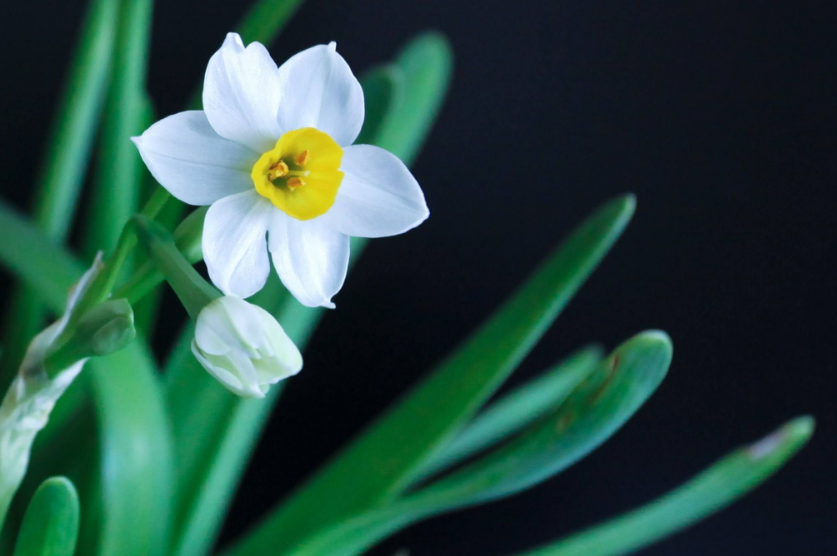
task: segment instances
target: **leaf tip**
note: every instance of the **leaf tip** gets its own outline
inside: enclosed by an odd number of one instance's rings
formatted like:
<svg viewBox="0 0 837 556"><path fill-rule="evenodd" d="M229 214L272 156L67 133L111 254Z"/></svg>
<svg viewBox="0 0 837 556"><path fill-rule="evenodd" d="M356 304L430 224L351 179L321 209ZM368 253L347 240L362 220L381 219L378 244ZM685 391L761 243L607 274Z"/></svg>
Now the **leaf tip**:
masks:
<svg viewBox="0 0 837 556"><path fill-rule="evenodd" d="M761 460L769 457L776 456L781 460L788 458L804 446L812 436L815 428L815 421L813 417L807 415L798 417L784 424L780 428L745 448L747 454L753 460Z"/></svg>

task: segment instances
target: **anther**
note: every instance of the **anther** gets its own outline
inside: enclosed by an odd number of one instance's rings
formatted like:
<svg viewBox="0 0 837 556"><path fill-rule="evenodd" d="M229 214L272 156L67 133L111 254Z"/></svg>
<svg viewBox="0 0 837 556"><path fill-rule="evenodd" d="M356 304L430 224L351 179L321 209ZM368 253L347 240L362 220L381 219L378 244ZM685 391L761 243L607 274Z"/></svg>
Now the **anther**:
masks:
<svg viewBox="0 0 837 556"><path fill-rule="evenodd" d="M305 181L301 178L297 177L291 177L286 182L289 189L293 190L302 186L305 185Z"/></svg>
<svg viewBox="0 0 837 556"><path fill-rule="evenodd" d="M273 181L279 178L283 177L287 175L289 171L289 167L283 160L279 160L268 168L267 176L268 180Z"/></svg>
<svg viewBox="0 0 837 556"><path fill-rule="evenodd" d="M310 158L310 152L306 149L299 153L294 159L295 163L300 166L304 166L308 162Z"/></svg>

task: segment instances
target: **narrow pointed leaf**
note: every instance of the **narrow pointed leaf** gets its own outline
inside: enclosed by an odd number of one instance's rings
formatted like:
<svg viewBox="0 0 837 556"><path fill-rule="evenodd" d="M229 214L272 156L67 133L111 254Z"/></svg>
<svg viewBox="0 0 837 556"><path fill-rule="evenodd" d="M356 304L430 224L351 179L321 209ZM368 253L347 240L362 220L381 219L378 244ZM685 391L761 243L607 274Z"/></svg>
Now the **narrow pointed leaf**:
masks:
<svg viewBox="0 0 837 556"><path fill-rule="evenodd" d="M398 103L394 114L381 129L378 145L397 154L408 166L413 162L420 149L441 108L443 98L448 88L452 74L453 58L449 43L443 35L433 32L427 32L415 38L400 52L395 63L404 75L404 94L403 101Z"/></svg>
<svg viewBox="0 0 837 556"><path fill-rule="evenodd" d="M148 109L145 88L145 81L150 35L153 0L127 0L120 3L119 26L114 61L115 67L120 69L114 73L109 92L102 134L99 162L87 220L88 226L85 238L85 254L91 258L99 249L108 252L114 248L124 224L138 210L142 176L145 171L136 148L131 141L131 137L142 133Z"/></svg>
<svg viewBox="0 0 837 556"><path fill-rule="evenodd" d="M445 445L476 412L529 352L624 230L634 210L635 202L631 195L610 202L582 223L511 297L457 350L324 467L283 505L276 509L247 537L227 553L236 556L250 556L299 547L310 536L354 515L364 513L396 495L419 473L422 464Z"/></svg>
<svg viewBox="0 0 837 556"><path fill-rule="evenodd" d="M118 0L91 0L70 65L63 91L39 168L39 175L35 189L34 215L36 224L54 243L61 244L66 237L75 211L86 168L110 73L111 54L117 27ZM15 289L5 325L3 345L5 349L2 361L3 379L0 384L4 386L16 369L30 340L40 329L46 314L44 302L33 289L22 286Z"/></svg>
<svg viewBox="0 0 837 556"><path fill-rule="evenodd" d="M62 311L67 298L67 293L84 272L84 267L68 253L51 242L45 234L6 204L0 201L0 227L9 237L13 237L14 241L0 241L0 263L17 275L19 279L35 291L38 296L43 299L52 311Z"/></svg>
<svg viewBox="0 0 837 556"><path fill-rule="evenodd" d="M560 406L578 384L594 370L602 357L601 349L597 347L589 347L575 353L542 375L526 383L492 403L468 425L451 443L425 463L416 480L431 475L446 467L451 466L517 432L538 418Z"/></svg>
<svg viewBox="0 0 837 556"><path fill-rule="evenodd" d="M243 40L247 43L255 41L268 45L272 43L285 27L302 4L304 0L259 0L250 8L236 27Z"/></svg>
<svg viewBox="0 0 837 556"><path fill-rule="evenodd" d="M361 79L366 107L363 126L355 144L367 144L375 142L377 138L381 136L382 131L391 115L397 110L402 101L402 97L405 93L404 74L399 67L393 64L389 64L369 70Z"/></svg>
<svg viewBox="0 0 837 556"><path fill-rule="evenodd" d="M44 481L35 493L26 511L15 547L14 556L73 556L78 535L80 510L78 496L73 483L63 477L54 477Z"/></svg>
<svg viewBox="0 0 837 556"><path fill-rule="evenodd" d="M638 335L622 345L575 389L563 404L533 424L510 442L457 471L402 499L344 523L325 534L306 542L293 556L345 556L357 554L400 528L435 514L508 496L534 485L562 471L585 456L617 431L655 391L667 372L671 359L671 344L665 333L649 332Z"/></svg>
<svg viewBox="0 0 837 556"><path fill-rule="evenodd" d="M522 556L617 556L631 553L688 527L727 506L758 486L776 472L807 443L813 432L815 422L809 417L800 417L786 424L762 440L734 451L683 485L651 503L626 514L551 544L517 555Z"/></svg>
<svg viewBox="0 0 837 556"><path fill-rule="evenodd" d="M96 519L85 519L83 540L96 539L90 544L80 544L80 554L104 556L152 556L165 554L171 510L173 468L171 435L161 388L157 379L152 358L137 340L127 348L108 357L91 359L85 372L90 377L98 421L101 456L101 490L100 512Z"/></svg>

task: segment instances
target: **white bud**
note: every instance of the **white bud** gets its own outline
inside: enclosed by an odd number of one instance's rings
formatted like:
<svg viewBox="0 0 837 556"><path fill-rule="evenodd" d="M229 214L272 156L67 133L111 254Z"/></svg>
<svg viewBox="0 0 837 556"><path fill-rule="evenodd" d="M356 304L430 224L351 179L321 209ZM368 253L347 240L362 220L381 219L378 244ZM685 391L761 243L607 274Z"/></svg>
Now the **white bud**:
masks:
<svg viewBox="0 0 837 556"><path fill-rule="evenodd" d="M244 397L263 398L270 385L299 372L302 367L302 357L298 349L277 321L266 311L235 296L229 295L213 300L202 309L196 321L195 337L192 343L192 351L203 367L233 393Z"/></svg>

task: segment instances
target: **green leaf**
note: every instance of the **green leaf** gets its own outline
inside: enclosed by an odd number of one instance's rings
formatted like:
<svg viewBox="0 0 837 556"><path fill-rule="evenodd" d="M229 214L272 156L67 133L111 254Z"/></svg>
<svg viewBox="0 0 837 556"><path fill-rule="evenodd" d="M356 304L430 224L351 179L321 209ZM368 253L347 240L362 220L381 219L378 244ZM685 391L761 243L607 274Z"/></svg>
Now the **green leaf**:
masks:
<svg viewBox="0 0 837 556"><path fill-rule="evenodd" d="M118 0L91 0L71 61L59 104L39 167L39 174L35 188L35 221L51 241L61 244L66 237L75 211L85 172L110 73L111 54L117 28ZM33 289L22 286L14 290L4 329L3 345L5 349L0 367L0 386L4 389L16 370L31 339L41 329L46 313L42 300Z"/></svg>
<svg viewBox="0 0 837 556"><path fill-rule="evenodd" d="M114 248L124 224L138 210L142 176L144 171L138 151L129 139L142 133L148 110L145 88L145 81L150 35L153 0L124 0L121 5L114 63L118 69L111 82L102 133L100 155L87 221L88 225L84 241L86 255L91 258L100 250L108 252Z"/></svg>
<svg viewBox="0 0 837 556"><path fill-rule="evenodd" d="M97 519L85 519L80 554L106 556L152 556L165 554L169 537L173 481L172 440L162 392L151 356L138 340L126 349L104 358L90 359L84 372L92 382L94 402L98 421L101 456L101 508Z"/></svg>
<svg viewBox="0 0 837 556"><path fill-rule="evenodd" d="M286 26L302 4L304 0L260 0L253 5L235 27L245 43L256 41L266 45L270 45Z"/></svg>
<svg viewBox="0 0 837 556"><path fill-rule="evenodd" d="M397 103L393 114L382 128L376 144L399 156L406 165L410 166L418 153L434 122L440 109L448 88L452 73L453 59L450 46L446 38L439 33L427 32L410 41L397 57L396 64L403 74L403 99Z"/></svg>
<svg viewBox="0 0 837 556"><path fill-rule="evenodd" d="M521 435L476 461L420 490L392 503L345 522L324 534L306 541L299 550L290 553L296 556L345 556L359 553L384 537L411 523L439 513L504 497L530 487L564 470L600 445L619 429L654 392L666 374L671 360L671 344L665 333L647 332L633 338L622 345L574 390L565 403L526 429Z"/></svg>
<svg viewBox="0 0 837 556"><path fill-rule="evenodd" d="M396 113L397 107L401 104L404 93L404 74L398 66L392 64L388 64L367 71L360 80L363 89L366 108L362 130L354 143L359 144L367 144L374 143L381 133L391 115Z"/></svg>
<svg viewBox="0 0 837 556"><path fill-rule="evenodd" d="M615 556L630 553L686 528L730 504L758 486L777 471L806 444L813 432L814 420L809 417L800 417L786 424L762 440L732 452L686 483L653 502L617 518L585 530L559 541L518 555L523 556Z"/></svg>
<svg viewBox="0 0 837 556"><path fill-rule="evenodd" d="M78 496L73 483L63 477L54 477L44 481L35 493L27 509L15 547L14 556L73 556L78 534L80 510Z"/></svg>
<svg viewBox="0 0 837 556"><path fill-rule="evenodd" d="M453 441L424 464L416 480L435 474L442 469L451 466L519 431L538 418L560 406L578 384L594 370L602 357L601 349L597 347L589 347L578 351L537 378L526 383L492 403L467 426Z"/></svg>
<svg viewBox="0 0 837 556"><path fill-rule="evenodd" d="M51 310L58 312L63 311L69 290L81 276L86 269L64 250L50 242L46 235L6 204L0 201L0 229L15 241L0 241L0 262L15 274L40 297L45 301Z"/></svg>
<svg viewBox="0 0 837 556"><path fill-rule="evenodd" d="M363 513L398 494L419 472L422 464L440 450L475 413L528 353L623 231L634 211L635 201L631 195L610 202L586 220L495 313L478 331L412 390L318 472L282 506L276 509L247 537L227 553L236 556L253 556L269 552L280 552L299 545L316 532L357 514Z"/></svg>

